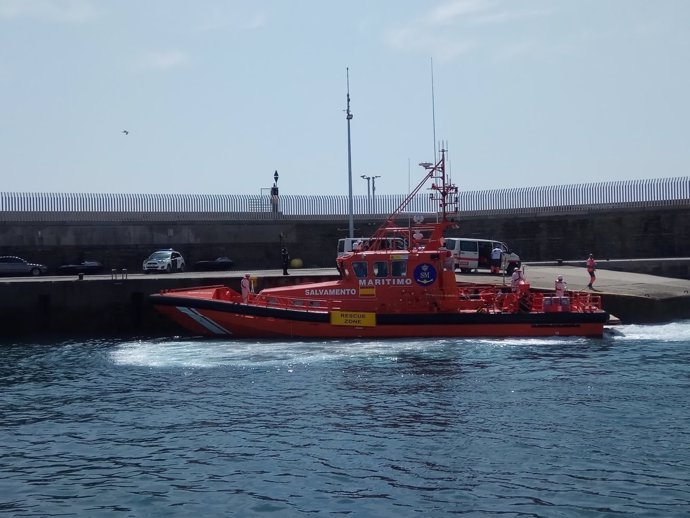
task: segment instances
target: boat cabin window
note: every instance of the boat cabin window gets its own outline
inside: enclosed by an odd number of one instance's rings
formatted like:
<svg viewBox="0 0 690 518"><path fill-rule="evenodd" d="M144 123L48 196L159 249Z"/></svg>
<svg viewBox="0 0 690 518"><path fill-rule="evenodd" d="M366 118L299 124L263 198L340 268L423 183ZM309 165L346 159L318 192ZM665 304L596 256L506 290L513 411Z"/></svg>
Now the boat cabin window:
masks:
<svg viewBox="0 0 690 518"><path fill-rule="evenodd" d="M359 278L366 277L368 274L368 267L367 262L363 261L356 261L352 263L354 274Z"/></svg>
<svg viewBox="0 0 690 518"><path fill-rule="evenodd" d="M378 262L379 261L375 262L374 262L373 266L374 276L377 277L387 277L388 275L388 262L382 262L384 261Z"/></svg>
<svg viewBox="0 0 690 518"><path fill-rule="evenodd" d="M407 273L407 260L393 260L391 263L391 270L392 276L397 277L405 277Z"/></svg>

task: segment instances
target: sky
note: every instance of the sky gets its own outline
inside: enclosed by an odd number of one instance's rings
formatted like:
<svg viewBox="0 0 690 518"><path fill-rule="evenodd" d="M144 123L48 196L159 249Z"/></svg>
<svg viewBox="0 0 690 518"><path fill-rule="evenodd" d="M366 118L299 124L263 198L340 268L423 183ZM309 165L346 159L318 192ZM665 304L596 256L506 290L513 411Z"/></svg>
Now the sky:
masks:
<svg viewBox="0 0 690 518"><path fill-rule="evenodd" d="M276 169L281 195L348 194L348 131L345 108L349 68L352 193L367 194L367 181L360 176L375 176L376 194L405 194L424 174L418 163L432 161L439 141L447 148L451 177L462 191L688 176L690 172L690 0L353 0L347 1L289 0L0 0L0 192L259 194L272 185Z"/></svg>

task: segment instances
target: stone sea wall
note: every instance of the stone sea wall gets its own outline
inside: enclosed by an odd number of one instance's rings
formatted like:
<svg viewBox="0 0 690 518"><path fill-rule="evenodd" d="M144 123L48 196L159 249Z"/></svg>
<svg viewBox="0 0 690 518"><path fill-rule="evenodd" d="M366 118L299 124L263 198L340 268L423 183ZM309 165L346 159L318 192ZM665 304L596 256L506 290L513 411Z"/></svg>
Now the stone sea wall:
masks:
<svg viewBox="0 0 690 518"><path fill-rule="evenodd" d="M107 268L126 268L131 271L140 271L142 260L157 248L173 248L182 252L190 267L195 261L223 256L232 257L238 269L253 268L280 268L280 245L288 246L292 258L301 258L305 267L328 267L334 265L337 240L348 235L348 221L306 219L242 221L235 220L206 222L185 220L182 216L178 221L133 221L125 222L90 221L17 222L7 221L0 223L0 255L18 255L32 261L44 263L52 270L63 264L89 259L102 261ZM690 207L620 209L550 213L477 216L464 217L448 235L503 240L525 261L584 260L590 251L599 259L674 257L690 257ZM371 235L381 221L356 220L357 237Z"/></svg>

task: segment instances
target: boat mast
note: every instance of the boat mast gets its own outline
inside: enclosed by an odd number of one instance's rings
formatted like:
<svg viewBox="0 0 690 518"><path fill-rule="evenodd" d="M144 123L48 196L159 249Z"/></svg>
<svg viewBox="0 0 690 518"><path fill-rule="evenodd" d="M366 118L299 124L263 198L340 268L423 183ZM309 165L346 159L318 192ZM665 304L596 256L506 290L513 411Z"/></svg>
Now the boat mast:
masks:
<svg viewBox="0 0 690 518"><path fill-rule="evenodd" d="M349 237L354 238L353 200L352 181L351 147L351 137L350 122L353 116L350 110L349 76L349 68L346 68L347 80L347 106L346 110L347 130L347 142L348 150L347 148L348 162L348 179L349 197L348 201L349 209Z"/></svg>
<svg viewBox="0 0 690 518"><path fill-rule="evenodd" d="M431 91L432 113L432 125L433 129L434 151L434 162L438 161L436 134L435 106L434 83L433 58L430 58L431 76Z"/></svg>

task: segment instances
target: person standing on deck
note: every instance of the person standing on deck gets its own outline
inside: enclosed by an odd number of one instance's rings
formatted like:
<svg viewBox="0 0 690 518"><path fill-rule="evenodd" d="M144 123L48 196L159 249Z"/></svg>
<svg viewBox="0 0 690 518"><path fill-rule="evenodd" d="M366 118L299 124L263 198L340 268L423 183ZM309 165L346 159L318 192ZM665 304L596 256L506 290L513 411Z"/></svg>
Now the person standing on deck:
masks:
<svg viewBox="0 0 690 518"><path fill-rule="evenodd" d="M588 272L590 276L590 281L587 287L590 289L593 289L593 284L596 279L595 270L596 272L596 263L593 257L593 253L590 253L588 258L586 262L586 267Z"/></svg>
<svg viewBox="0 0 690 518"><path fill-rule="evenodd" d="M555 293L556 297L564 297L567 289L567 284L564 280L562 275L559 275L556 280L555 283Z"/></svg>
<svg viewBox="0 0 690 518"><path fill-rule="evenodd" d="M521 267L516 267L513 272L511 278L511 287L513 292L517 292L520 285L525 283L526 281L524 274Z"/></svg>
<svg viewBox="0 0 690 518"><path fill-rule="evenodd" d="M241 282L241 291L243 303L247 304L250 290L250 274L246 273L242 279Z"/></svg>
<svg viewBox="0 0 690 518"><path fill-rule="evenodd" d="M445 238L441 243L441 247L439 247L439 251L443 260L443 269L450 271L454 271L454 259L451 251L447 248L445 242Z"/></svg>

